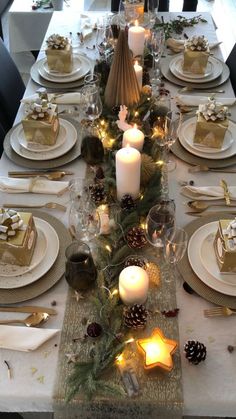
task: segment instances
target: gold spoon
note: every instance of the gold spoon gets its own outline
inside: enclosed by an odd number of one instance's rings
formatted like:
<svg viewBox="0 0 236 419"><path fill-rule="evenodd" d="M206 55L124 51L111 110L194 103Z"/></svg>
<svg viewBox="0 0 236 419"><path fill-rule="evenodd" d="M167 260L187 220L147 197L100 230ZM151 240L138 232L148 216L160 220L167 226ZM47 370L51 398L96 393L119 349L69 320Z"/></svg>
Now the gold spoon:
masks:
<svg viewBox="0 0 236 419"><path fill-rule="evenodd" d="M218 169L210 168L206 165L199 165L191 167L187 170L191 173L204 172L208 172L208 171L212 172L231 173L236 173L236 169L230 168L226 168Z"/></svg>
<svg viewBox="0 0 236 419"><path fill-rule="evenodd" d="M194 209L196 213L197 212L202 212L209 208L209 207L216 206L226 206L226 204L224 203L211 203L209 204L203 201L189 201L188 204L189 207ZM227 205L227 207L235 207L236 205L236 204L234 205Z"/></svg>
<svg viewBox="0 0 236 419"><path fill-rule="evenodd" d="M2 320L1 319L0 324L10 324L19 323L24 324L28 327L34 326L34 327L38 326L43 323L47 321L49 317L49 314L47 313L34 313L24 319L18 319L6 320Z"/></svg>

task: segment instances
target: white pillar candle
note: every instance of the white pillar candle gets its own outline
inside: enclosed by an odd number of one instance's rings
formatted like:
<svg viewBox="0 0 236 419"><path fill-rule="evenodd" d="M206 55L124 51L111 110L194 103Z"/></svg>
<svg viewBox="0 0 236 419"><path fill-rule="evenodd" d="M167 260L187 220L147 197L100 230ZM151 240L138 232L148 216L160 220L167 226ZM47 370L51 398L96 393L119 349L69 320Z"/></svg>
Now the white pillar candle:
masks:
<svg viewBox="0 0 236 419"><path fill-rule="evenodd" d="M141 91L142 87L142 84L143 70L142 66L139 65L137 60L136 62L135 60L134 68L136 75L138 83L139 88Z"/></svg>
<svg viewBox="0 0 236 419"><path fill-rule="evenodd" d="M135 26L129 28L128 33L128 43L129 47L133 53L133 56L143 55L144 50L145 34L145 29L142 27L138 26L138 22L136 19L135 24Z"/></svg>
<svg viewBox="0 0 236 419"><path fill-rule="evenodd" d="M131 147L126 147L119 150L116 154L116 175L117 197L120 201L125 194L130 194L134 200L138 197L140 188L140 182L141 160L141 155L139 151Z"/></svg>
<svg viewBox="0 0 236 419"><path fill-rule="evenodd" d="M124 304L129 305L139 304L143 304L147 299L149 284L149 278L147 272L143 269L137 266L130 266L123 269L120 274L119 279L119 293L120 297Z"/></svg>
<svg viewBox="0 0 236 419"><path fill-rule="evenodd" d="M131 128L125 131L123 135L122 147L126 147L129 146L134 148L140 151L142 151L144 140L144 136L143 132L138 129L137 128L136 124Z"/></svg>

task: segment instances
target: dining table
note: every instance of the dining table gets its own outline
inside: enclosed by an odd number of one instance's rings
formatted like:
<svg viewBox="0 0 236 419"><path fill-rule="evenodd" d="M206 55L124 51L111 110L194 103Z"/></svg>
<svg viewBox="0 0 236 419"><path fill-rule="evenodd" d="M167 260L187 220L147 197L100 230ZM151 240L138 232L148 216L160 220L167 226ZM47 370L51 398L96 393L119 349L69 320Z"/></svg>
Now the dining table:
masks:
<svg viewBox="0 0 236 419"><path fill-rule="evenodd" d="M177 319L179 334L179 355L181 359L181 385L183 394L182 415L189 417L236 417L235 378L236 371L236 351L229 351L228 347L236 348L236 336L234 326L235 316L205 318L203 311L220 304L216 298L204 298L204 290L198 291L197 285L195 291L188 293L183 287L183 282L187 282L192 273L185 263L178 270L176 281L176 309L179 309ZM0 412L53 412L53 396L56 383L60 342L59 333L35 351L27 352L0 349ZM187 204L188 198L181 193L183 185L190 184L197 186L219 186L222 178L233 187L236 178L235 174L213 172L188 172L191 167L179 150L173 150L170 158L176 162L176 169L168 173L168 196L176 202L176 222L178 226L186 229L190 235L204 222L204 217L195 217L185 213L191 211ZM80 12L72 12L68 9L63 12L53 12L41 49L38 60L45 56L45 40L54 32L66 36L72 34L75 50L89 57L93 66L98 55L94 46L94 38L89 38L82 44L76 34L80 31L81 19ZM34 305L54 308L58 312L41 328L63 329L63 321L69 287L62 273L60 281L55 278L55 285L25 302L23 297L20 302L25 305ZM2 192L0 196L0 206L7 202L14 204L41 204L55 199L55 195L48 195L32 193L12 194ZM184 345L188 340L196 340L204 343L207 348L207 359L198 365L193 365L185 358ZM200 13L206 20L184 30L188 37L197 34L204 34L210 43L217 41L214 23L210 14ZM50 223L50 214L67 228L70 206L70 193L66 192L55 200L67 208L66 212L42 208L36 215L45 214ZM222 93L216 93L217 99L234 98L234 93L228 76L226 81L221 85L189 92L193 97L208 96L216 90L222 90ZM59 168L70 171L74 174L65 177L69 180L78 177L86 177L87 166L83 158L78 157ZM1 158L0 175L7 176L9 171L26 170L4 153ZM177 112L175 99L183 85L177 85L164 77L164 85L171 93L173 112ZM31 96L41 86L31 79L26 88L25 97ZM95 23L103 13L87 12L91 22ZM21 104L14 124L20 123L24 112L24 104ZM165 21L175 19L179 13L161 13ZM15 318L16 313L0 313L0 320ZM236 122L236 105L231 105L230 110L230 119ZM217 46L213 51L216 59L222 60L221 48ZM197 16L197 13L188 12L180 14L187 18ZM5 361L11 366L12 375L10 380ZM164 61L172 56L170 50L166 50ZM219 219L214 213L212 217L209 222ZM65 264L64 255L60 253L61 261ZM114 410L112 417L120 417ZM236 162L229 167L236 169ZM60 92L60 86L56 86L56 92ZM236 304L235 295L230 297ZM197 224L189 227L194 220ZM54 92L51 86L47 91ZM14 288L11 296L14 300ZM23 319L24 314L17 313ZM3 303L0 288L0 299ZM194 252L198 251L197 244Z"/></svg>

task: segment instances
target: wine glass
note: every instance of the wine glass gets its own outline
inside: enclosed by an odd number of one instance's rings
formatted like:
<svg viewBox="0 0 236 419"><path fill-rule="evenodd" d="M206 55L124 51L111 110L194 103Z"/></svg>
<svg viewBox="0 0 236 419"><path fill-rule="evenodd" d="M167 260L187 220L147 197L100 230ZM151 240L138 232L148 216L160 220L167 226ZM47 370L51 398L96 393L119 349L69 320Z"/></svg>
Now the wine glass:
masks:
<svg viewBox="0 0 236 419"><path fill-rule="evenodd" d="M147 7L148 19L150 28L152 28L154 25L157 19L159 3L159 0L147 0Z"/></svg>
<svg viewBox="0 0 236 419"><path fill-rule="evenodd" d="M92 85L88 84L89 85L84 86L81 91L82 97L82 111L85 117L86 118L93 122L101 115L102 111L102 104L99 89L96 85Z"/></svg>
<svg viewBox="0 0 236 419"><path fill-rule="evenodd" d="M164 240L167 229L174 227L175 221L175 204L173 200L161 200L158 204L151 208L147 216L146 223L146 227L145 231L146 237L150 244L154 245L158 249L162 249L164 244Z"/></svg>
<svg viewBox="0 0 236 419"><path fill-rule="evenodd" d="M100 217L95 205L89 199L85 202L82 200L76 200L72 202L69 214L69 223L70 229L77 240L81 240L85 242L91 243L92 240L99 234L100 230Z"/></svg>
<svg viewBox="0 0 236 419"><path fill-rule="evenodd" d="M104 57L106 61L108 57L113 51L115 42L111 26L111 21L107 18L109 17L105 16L100 19L98 19L97 24L97 28L96 45L100 55Z"/></svg>
<svg viewBox="0 0 236 419"><path fill-rule="evenodd" d="M171 278L176 275L176 267L178 263L183 257L185 253L187 246L188 240L188 236L186 232L182 229L178 227L172 227L166 231L164 239L164 256L167 263L169 264L171 275L167 277L166 281L169 282L173 279Z"/></svg>
<svg viewBox="0 0 236 419"><path fill-rule="evenodd" d="M157 77L156 76L156 70L158 69L158 65L162 54L164 49L165 36L163 28L158 28L154 30L150 30L146 39L146 45L153 57L153 65L152 72L153 78Z"/></svg>

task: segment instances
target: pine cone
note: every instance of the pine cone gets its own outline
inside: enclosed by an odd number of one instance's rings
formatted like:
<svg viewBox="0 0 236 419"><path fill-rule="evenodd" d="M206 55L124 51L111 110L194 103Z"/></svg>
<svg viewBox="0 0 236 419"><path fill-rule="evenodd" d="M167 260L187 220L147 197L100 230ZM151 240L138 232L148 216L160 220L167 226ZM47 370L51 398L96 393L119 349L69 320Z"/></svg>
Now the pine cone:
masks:
<svg viewBox="0 0 236 419"><path fill-rule="evenodd" d="M144 231L141 227L132 227L128 232L126 236L127 244L128 242L129 247L136 249L144 247L147 243L147 240L145 236Z"/></svg>
<svg viewBox="0 0 236 419"><path fill-rule="evenodd" d="M195 365L199 364L200 362L205 360L206 358L206 352L207 354L206 348L204 344L197 341L187 341L187 342L184 347L185 355L189 362Z"/></svg>
<svg viewBox="0 0 236 419"><path fill-rule="evenodd" d="M126 327L135 329L140 328L144 328L147 322L147 319L148 313L144 305L135 304L133 306L125 308L123 313L124 323Z"/></svg>
<svg viewBox="0 0 236 419"><path fill-rule="evenodd" d="M160 285L161 275L159 266L152 262L148 262L148 264L146 264L144 269L145 269L149 277L150 284L151 283L153 283L157 285L158 286Z"/></svg>
<svg viewBox="0 0 236 419"><path fill-rule="evenodd" d="M131 195L127 194L123 196L121 200L121 208L125 210L130 210L136 208L136 205Z"/></svg>
<svg viewBox="0 0 236 419"><path fill-rule="evenodd" d="M129 257L125 262L125 267L133 266L137 266L143 268L146 264L144 259L140 257Z"/></svg>
<svg viewBox="0 0 236 419"><path fill-rule="evenodd" d="M102 202L106 201L107 196L105 190L104 185L101 183L95 183L97 184L91 185L89 187L90 194L92 201L96 204L101 204Z"/></svg>

